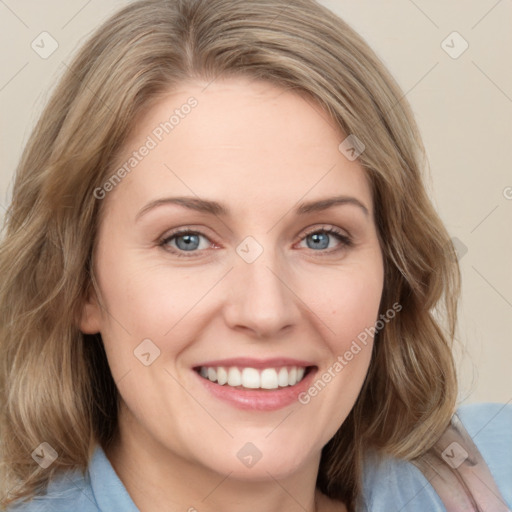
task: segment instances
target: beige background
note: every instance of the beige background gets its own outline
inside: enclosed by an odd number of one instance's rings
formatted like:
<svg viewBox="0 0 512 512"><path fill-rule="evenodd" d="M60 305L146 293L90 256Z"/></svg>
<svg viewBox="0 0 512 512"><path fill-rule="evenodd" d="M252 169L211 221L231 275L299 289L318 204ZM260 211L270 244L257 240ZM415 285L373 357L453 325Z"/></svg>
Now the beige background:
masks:
<svg viewBox="0 0 512 512"><path fill-rule="evenodd" d="M510 269L512 252L512 66L512 2L508 0L357 0L322 0L324 4L340 15L356 29L376 51L395 76L413 107L429 153L432 177L431 195L452 237L457 237L463 278L463 297L460 310L458 363L461 373L460 402L491 401L508 402L512 400L512 337L512 273ZM99 23L127 1L119 0L0 0L0 146L2 166L0 172L0 212L2 216L9 201L13 172L25 143L51 88L80 44ZM31 46L33 41L40 41L45 30L57 41L58 48L44 60ZM469 46L465 52L453 58L463 47L465 40ZM45 49L52 48L48 38ZM450 35L456 30L462 37ZM443 43L452 56L441 47Z"/></svg>

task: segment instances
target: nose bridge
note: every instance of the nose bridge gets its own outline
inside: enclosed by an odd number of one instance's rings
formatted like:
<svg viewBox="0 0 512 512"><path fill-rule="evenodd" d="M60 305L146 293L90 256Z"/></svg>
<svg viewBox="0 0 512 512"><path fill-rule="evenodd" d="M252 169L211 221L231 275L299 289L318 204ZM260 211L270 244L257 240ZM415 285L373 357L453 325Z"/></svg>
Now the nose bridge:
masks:
<svg viewBox="0 0 512 512"><path fill-rule="evenodd" d="M230 283L231 288L228 320L232 327L238 326L247 328L262 336L269 336L277 334L283 328L293 324L297 321L298 315L297 305L292 291L293 287L285 260L279 252L269 246L265 246L252 237L247 237L236 248L235 268L231 274Z"/></svg>

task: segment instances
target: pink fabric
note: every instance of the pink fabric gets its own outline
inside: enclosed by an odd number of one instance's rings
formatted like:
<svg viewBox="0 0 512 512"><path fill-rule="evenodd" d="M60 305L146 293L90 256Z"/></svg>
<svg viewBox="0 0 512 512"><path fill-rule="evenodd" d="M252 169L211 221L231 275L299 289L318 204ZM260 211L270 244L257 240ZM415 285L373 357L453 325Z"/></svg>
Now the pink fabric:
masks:
<svg viewBox="0 0 512 512"><path fill-rule="evenodd" d="M438 441L429 452L413 462L423 473L442 500L448 512L511 512L502 496L484 459L458 417L454 413L451 423Z"/></svg>

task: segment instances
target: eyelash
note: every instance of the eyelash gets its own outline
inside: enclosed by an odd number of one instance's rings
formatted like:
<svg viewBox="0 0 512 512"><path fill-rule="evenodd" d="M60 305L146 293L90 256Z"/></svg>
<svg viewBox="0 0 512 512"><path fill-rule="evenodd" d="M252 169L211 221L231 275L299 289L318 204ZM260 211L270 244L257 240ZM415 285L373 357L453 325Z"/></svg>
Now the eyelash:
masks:
<svg viewBox="0 0 512 512"><path fill-rule="evenodd" d="M299 243L310 235L318 233L324 233L335 236L341 243L341 245L335 249L315 251L311 248L310 250L322 256L330 255L353 246L353 242L351 238L336 228L332 227L315 228L308 231L299 239ZM209 240L208 236L199 231L197 231L185 228L181 228L171 233L159 242L159 247L179 257L191 258L196 257L193 253L199 253L202 251L190 251L190 255L185 254L187 251L171 248L167 244L173 239L185 234L198 235L203 237Z"/></svg>

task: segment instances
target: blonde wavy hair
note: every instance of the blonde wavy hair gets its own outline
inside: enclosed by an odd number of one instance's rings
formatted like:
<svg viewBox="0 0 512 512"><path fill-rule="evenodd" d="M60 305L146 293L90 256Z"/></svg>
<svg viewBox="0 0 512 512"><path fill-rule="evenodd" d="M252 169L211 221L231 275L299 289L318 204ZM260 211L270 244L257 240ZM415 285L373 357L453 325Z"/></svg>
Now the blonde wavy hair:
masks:
<svg viewBox="0 0 512 512"><path fill-rule="evenodd" d="M377 228L385 265L384 287L380 308L382 314L398 301L402 312L377 333L368 374L352 411L335 435L323 449L317 485L329 497L342 500L351 511L361 493L363 461L367 448L412 461L429 451L447 425L456 407L457 384L452 352L460 287L460 272L452 242L428 196L423 175L428 164L415 120L401 89L363 39L340 18L312 0L138 0L106 21L86 42L61 79L32 134L17 169L12 201L8 210L0 250L0 371L1 507L42 492L59 471L80 468L84 473L97 442L106 447L116 434L118 397L99 335L85 335L77 328L83 305L94 284L92 260L103 201L96 200L94 193L113 173L116 157L141 114L162 94L193 78L209 82L219 77L242 76L266 80L302 94L321 105L344 134L355 134L367 148L358 158L371 184ZM59 455L49 469L39 468L30 455L45 440Z"/></svg>

